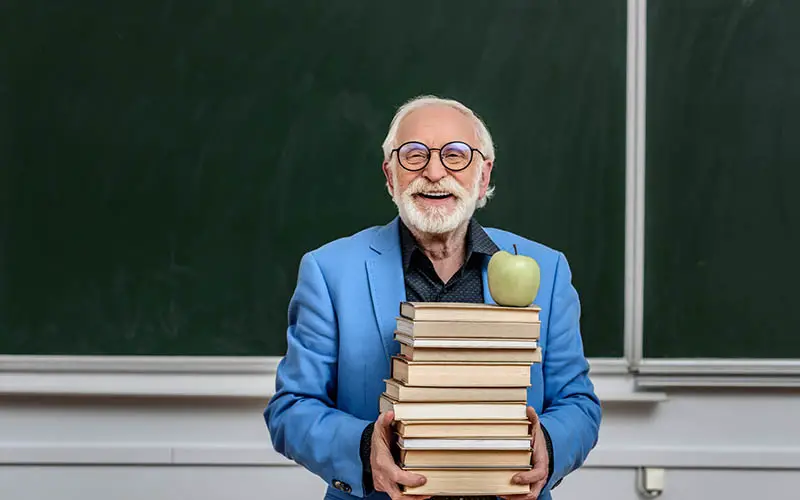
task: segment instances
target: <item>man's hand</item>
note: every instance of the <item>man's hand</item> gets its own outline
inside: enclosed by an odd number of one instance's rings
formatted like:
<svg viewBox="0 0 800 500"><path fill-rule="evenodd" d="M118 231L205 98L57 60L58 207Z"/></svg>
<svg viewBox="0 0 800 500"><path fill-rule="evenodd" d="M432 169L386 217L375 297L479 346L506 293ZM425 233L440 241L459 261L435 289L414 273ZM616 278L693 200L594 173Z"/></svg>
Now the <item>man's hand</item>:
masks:
<svg viewBox="0 0 800 500"><path fill-rule="evenodd" d="M394 500L422 500L430 497L422 496L403 495L397 483L407 486L420 486L426 483L426 478L421 475L402 470L395 462L391 452L391 441L393 434L391 426L394 416L393 411L380 414L375 424L371 442L370 461L373 479L373 484L376 491L385 492Z"/></svg>
<svg viewBox="0 0 800 500"><path fill-rule="evenodd" d="M523 495L514 495L501 497L510 500L532 500L537 498L546 483L549 469L549 458L546 447L545 438L539 422L538 416L533 408L529 406L527 409L527 416L532 425L532 436L531 443L533 450L533 468L529 471L522 472L514 476L512 481L517 484L530 484L530 493Z"/></svg>

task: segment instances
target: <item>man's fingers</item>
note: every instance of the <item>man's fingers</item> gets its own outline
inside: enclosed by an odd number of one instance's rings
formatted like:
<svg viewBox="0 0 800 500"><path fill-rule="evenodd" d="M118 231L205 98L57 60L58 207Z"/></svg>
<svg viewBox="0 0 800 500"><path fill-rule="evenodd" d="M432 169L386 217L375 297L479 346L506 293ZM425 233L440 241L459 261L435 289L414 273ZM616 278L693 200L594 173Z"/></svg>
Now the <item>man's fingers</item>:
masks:
<svg viewBox="0 0 800 500"><path fill-rule="evenodd" d="M541 463L528 471L520 472L512 477L512 482L516 484L526 484L530 485L530 492L526 494L510 495L500 497L506 500L532 500L538 497L546 482L548 471L545 463Z"/></svg>
<svg viewBox="0 0 800 500"><path fill-rule="evenodd" d="M397 500L402 499L403 495L399 488L395 484L390 482L389 484L382 485L381 489L377 491L382 491L386 493L392 500Z"/></svg>
<svg viewBox="0 0 800 500"><path fill-rule="evenodd" d="M533 496L533 498L537 498L541 492L546 483L546 479L542 479L534 484L531 491L531 496Z"/></svg>
<svg viewBox="0 0 800 500"><path fill-rule="evenodd" d="M403 500L425 500L431 497L429 496L414 495L404 494L401 487L393 482L391 487L392 491L396 491L397 497L396 497L391 494L390 495L392 499ZM417 486L415 485L406 485L409 486ZM420 484L424 484L424 482Z"/></svg>
<svg viewBox="0 0 800 500"><path fill-rule="evenodd" d="M530 486L530 492L526 494L512 495L500 497L506 500L531 500L537 498L546 483L548 472L548 457L543 440L539 438L541 434L539 418L534 408L528 406L526 409L526 416L531 424L532 430L531 442L533 450L533 468L527 471L519 473L512 477L512 482L516 484L526 484Z"/></svg>
<svg viewBox="0 0 800 500"><path fill-rule="evenodd" d="M505 500L533 500L537 499L547 481L543 478L540 480L536 481L530 485L530 492L526 494L509 495L499 497Z"/></svg>
<svg viewBox="0 0 800 500"><path fill-rule="evenodd" d="M416 495L405 495L401 490L400 485L414 487L424 485L427 480L423 475L405 471L396 465L389 449L390 437L392 434L392 424L394 420L394 412L389 411L379 415L378 419L376 420L374 432L380 437L380 441L387 447L380 452L379 466L382 471L381 477L386 478L380 482L381 486L378 490L387 493L392 500L424 500L431 497Z"/></svg>
<svg viewBox="0 0 800 500"><path fill-rule="evenodd" d="M533 500L537 499L544 485L544 482L540 482L542 483L536 485L531 489L530 493L513 495L501 496L502 499L507 500Z"/></svg>
<svg viewBox="0 0 800 500"><path fill-rule="evenodd" d="M406 486L416 487L424 485L427 480L425 476L407 471L404 471L398 467L394 469L392 476L393 482Z"/></svg>
<svg viewBox="0 0 800 500"><path fill-rule="evenodd" d="M516 484L531 484L545 479L548 471L542 468L535 468L528 471L518 473L512 477L512 482Z"/></svg>
<svg viewBox="0 0 800 500"><path fill-rule="evenodd" d="M395 480L389 480L380 491L386 492L392 500L425 500L431 497L430 496L412 495L403 494L402 490ZM409 486L418 486L424 484L425 480L424 476L420 476L417 474L412 474L415 476L419 476L422 480L422 482L418 484L410 484L400 483ZM407 481L408 482L414 482L412 481Z"/></svg>

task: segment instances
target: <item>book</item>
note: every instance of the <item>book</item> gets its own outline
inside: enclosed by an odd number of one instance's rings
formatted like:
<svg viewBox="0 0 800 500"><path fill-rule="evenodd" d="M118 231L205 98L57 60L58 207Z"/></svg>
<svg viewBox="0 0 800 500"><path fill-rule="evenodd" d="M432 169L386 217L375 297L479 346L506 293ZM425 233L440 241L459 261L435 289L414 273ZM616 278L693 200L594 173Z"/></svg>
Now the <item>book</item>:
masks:
<svg viewBox="0 0 800 500"><path fill-rule="evenodd" d="M420 437L452 437L467 438L472 437L481 438L504 437L525 437L530 439L531 431L531 423L526 419L519 419L515 420L423 420L401 421L395 422L395 430L398 435L411 438Z"/></svg>
<svg viewBox="0 0 800 500"><path fill-rule="evenodd" d="M447 403L419 402L401 402L393 399L384 393L380 398L379 407L381 412L393 411L395 415L395 420L490 420L494 419L503 420L526 419L526 403L522 402L498 403L469 403L451 402Z"/></svg>
<svg viewBox="0 0 800 500"><path fill-rule="evenodd" d="M524 323L539 322L540 307L533 305L525 307L514 307L480 303L442 302L411 302L405 301L400 303L400 316L414 320L427 321L478 322L505 322Z"/></svg>
<svg viewBox="0 0 800 500"><path fill-rule="evenodd" d="M445 387L526 387L530 386L530 377L531 363L456 362L452 363L411 361L395 355L392 359L392 377L408 386Z"/></svg>
<svg viewBox="0 0 800 500"><path fill-rule="evenodd" d="M530 363L541 362L542 357L540 349L481 349L416 347L401 343L399 354L404 358L411 361L470 362L504 362L519 363L523 362Z"/></svg>
<svg viewBox="0 0 800 500"><path fill-rule="evenodd" d="M527 387L499 387L477 388L451 387L426 387L408 386L395 379L386 379L385 384L385 393L394 400L406 402L519 402L526 401L527 395Z"/></svg>
<svg viewBox="0 0 800 500"><path fill-rule="evenodd" d="M399 456L399 466L405 468L482 468L505 467L526 468L531 464L532 452L524 450L418 450L400 449Z"/></svg>
<svg viewBox="0 0 800 500"><path fill-rule="evenodd" d="M540 335L541 325L540 321L532 322L509 322L475 321L466 322L462 321L450 321L438 320L434 321L414 320L400 316L396 318L396 330L401 333L414 338L479 338L538 339Z"/></svg>
<svg viewBox="0 0 800 500"><path fill-rule="evenodd" d="M425 476L427 480L425 484L417 487L402 486L403 493L410 495L423 495L427 496L446 495L502 495L525 494L530 492L530 485L526 484L519 485L512 483L513 476L530 467L518 468L499 468L452 468L448 469L422 468L406 468L406 470Z"/></svg>
<svg viewBox="0 0 800 500"><path fill-rule="evenodd" d="M413 347L439 349L482 349L495 350L499 349L504 350L512 349L525 350L537 349L540 346L538 340L528 339L492 339L472 338L466 339L439 337L433 338L422 338L412 337L400 332L395 331L394 334L394 339L400 343Z"/></svg>
<svg viewBox="0 0 800 500"><path fill-rule="evenodd" d="M429 303L401 302L393 339L399 343L399 353L391 358L391 376L385 380L385 390L379 401L380 412L394 412L394 430L397 437L395 457L400 468L427 476L426 484L416 488L403 488L404 493L423 496L504 495L529 493L529 485L511 484L512 476L531 467L531 427L526 411L532 364L543 361L539 343L541 323L538 306L514 307L466 303Z"/></svg>
<svg viewBox="0 0 800 500"><path fill-rule="evenodd" d="M497 349L506 350L510 349L529 350L538 348L538 341L526 339L503 339L481 338L467 338L469 339L439 337L435 338L418 338L404 334L399 332L395 332L394 337L399 343L413 347L424 348L471 349Z"/></svg>
<svg viewBox="0 0 800 500"><path fill-rule="evenodd" d="M410 438L403 436L398 436L398 444L401 448L408 449L436 449L459 450L529 450L531 445L531 441L528 437L518 438L496 438L492 439L484 438Z"/></svg>

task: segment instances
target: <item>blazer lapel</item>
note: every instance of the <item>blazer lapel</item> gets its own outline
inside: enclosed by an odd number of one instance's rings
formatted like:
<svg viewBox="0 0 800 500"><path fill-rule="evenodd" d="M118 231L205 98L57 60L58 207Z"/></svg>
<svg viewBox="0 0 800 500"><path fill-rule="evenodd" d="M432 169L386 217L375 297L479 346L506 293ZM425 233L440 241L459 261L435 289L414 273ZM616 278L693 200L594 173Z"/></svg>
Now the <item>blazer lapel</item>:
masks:
<svg viewBox="0 0 800 500"><path fill-rule="evenodd" d="M375 255L367 259L366 264L371 299L378 332L388 363L391 356L396 353L396 347L393 342L393 335L401 302L406 299L399 234L398 218L378 230L370 246Z"/></svg>

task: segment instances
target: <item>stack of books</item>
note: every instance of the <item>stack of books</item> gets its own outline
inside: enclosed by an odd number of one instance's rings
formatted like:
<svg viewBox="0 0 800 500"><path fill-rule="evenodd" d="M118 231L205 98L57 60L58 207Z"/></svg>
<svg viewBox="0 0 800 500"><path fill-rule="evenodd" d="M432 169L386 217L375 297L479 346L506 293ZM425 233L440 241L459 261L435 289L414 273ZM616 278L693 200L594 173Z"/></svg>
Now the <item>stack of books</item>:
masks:
<svg viewBox="0 0 800 500"><path fill-rule="evenodd" d="M531 467L531 428L526 413L531 364L542 361L538 344L540 325L539 307L506 307L488 304L456 303L422 303L402 302L394 336L400 347L400 353L392 359L391 376L380 399L380 411L394 411L398 463L401 468L424 475L428 481L420 487L404 487L404 493L412 495L494 495L523 494L529 492L529 485L516 485L511 482L512 476Z"/></svg>

